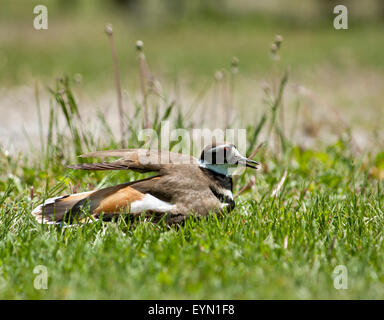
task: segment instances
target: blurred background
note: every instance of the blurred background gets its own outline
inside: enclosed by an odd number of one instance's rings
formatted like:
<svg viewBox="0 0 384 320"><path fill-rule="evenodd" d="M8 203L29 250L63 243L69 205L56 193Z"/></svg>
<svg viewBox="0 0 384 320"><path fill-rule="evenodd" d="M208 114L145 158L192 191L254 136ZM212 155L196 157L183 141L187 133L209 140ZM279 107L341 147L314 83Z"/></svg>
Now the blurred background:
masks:
<svg viewBox="0 0 384 320"><path fill-rule="evenodd" d="M197 125L219 127L222 116L221 105L226 103L220 91L221 75L230 70L233 57L239 60L231 103L231 119L240 127L258 122L266 107L264 101L267 90L274 90L274 81L287 69L289 78L284 97L284 116L287 134L301 121L302 130L294 133L292 138L299 144L328 142L351 128L359 148L383 146L382 134L384 90L384 63L383 52L384 0L353 1L313 0L300 1L268 0L103 0L17 0L2 0L0 15L0 110L3 115L0 120L0 145L11 150L19 150L36 141L40 127L36 111L37 97L41 108L44 131L51 98L46 87L54 87L56 79L67 75L76 82L75 93L84 117L91 119L97 110L103 110L114 129L118 127L113 61L109 42L104 30L106 23L112 23L123 92L123 106L126 113L133 117L133 105L139 100L140 80L138 60L135 44L137 40L142 40L149 69L158 80L163 94L188 113L193 107ZM338 4L347 5L349 30L335 30L333 26L333 7ZM33 27L33 8L41 3L48 7L48 30L37 31ZM278 60L271 58L271 47L276 35L282 35L283 41ZM203 124L198 120L202 117L209 120ZM151 105L150 110L162 106Z"/></svg>

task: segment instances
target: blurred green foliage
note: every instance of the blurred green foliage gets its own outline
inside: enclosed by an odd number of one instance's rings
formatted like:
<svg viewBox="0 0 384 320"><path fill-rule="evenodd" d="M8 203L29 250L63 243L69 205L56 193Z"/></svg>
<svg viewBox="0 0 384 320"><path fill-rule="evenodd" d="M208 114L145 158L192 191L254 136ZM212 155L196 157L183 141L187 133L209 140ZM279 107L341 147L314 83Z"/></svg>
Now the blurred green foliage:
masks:
<svg viewBox="0 0 384 320"><path fill-rule="evenodd" d="M111 84L113 75L110 49L103 30L106 23L114 24L116 44L123 76L123 84L131 86L132 79L137 77L137 64L134 46L137 39L143 40L151 64L160 76L173 80L180 75L192 75L196 83L213 75L216 70L227 66L232 56L240 58L240 70L244 75L261 74L270 71L272 66L269 56L270 39L276 34L282 34L286 40L283 46L286 64L291 66L298 74L302 71L309 72L317 66L326 65L341 71L352 67L382 70L384 66L381 16L378 3L371 1L371 10L358 10L359 5L351 1L349 31L337 31L333 29L333 13L319 5L320 1L312 1L310 6L302 1L287 5L285 1L277 1L274 7L258 5L245 1L184 1L141 1L134 5L126 5L117 1L62 1L56 0L46 1L16 1L4 0L0 14L0 86L8 86L33 83L38 78L46 82L64 74L81 74L86 86L97 87ZM49 29L42 31L33 30L33 7L38 4L47 4L49 11ZM361 16L356 13L369 12Z"/></svg>

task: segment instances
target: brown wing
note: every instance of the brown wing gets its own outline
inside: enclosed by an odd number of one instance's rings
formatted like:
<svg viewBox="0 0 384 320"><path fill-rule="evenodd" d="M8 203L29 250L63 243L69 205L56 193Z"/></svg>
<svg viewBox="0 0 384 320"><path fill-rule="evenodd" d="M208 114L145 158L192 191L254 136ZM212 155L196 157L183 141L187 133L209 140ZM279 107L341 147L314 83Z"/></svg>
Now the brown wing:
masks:
<svg viewBox="0 0 384 320"><path fill-rule="evenodd" d="M118 150L109 150L92 152L79 156L82 157L95 157L99 158L114 157L122 157L114 162L107 162L86 164L72 165L68 167L72 169L93 170L131 170L139 172L143 172L160 171L165 168L169 167L169 165L182 164L198 164L198 161L195 157L178 153L157 150L135 149L122 149Z"/></svg>

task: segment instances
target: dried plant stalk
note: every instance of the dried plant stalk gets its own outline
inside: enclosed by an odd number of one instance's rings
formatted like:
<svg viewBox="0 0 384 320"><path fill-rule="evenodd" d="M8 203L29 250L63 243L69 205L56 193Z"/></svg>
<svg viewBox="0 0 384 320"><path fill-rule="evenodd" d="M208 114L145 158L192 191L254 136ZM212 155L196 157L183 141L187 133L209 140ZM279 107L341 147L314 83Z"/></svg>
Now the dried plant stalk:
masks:
<svg viewBox="0 0 384 320"><path fill-rule="evenodd" d="M107 24L105 28L105 31L110 41L112 56L114 65L115 79L117 97L119 116L120 128L121 144L122 148L125 148L125 136L124 115L122 101L121 83L120 78L120 73L118 65L118 60L114 42L113 33L113 29L111 24Z"/></svg>

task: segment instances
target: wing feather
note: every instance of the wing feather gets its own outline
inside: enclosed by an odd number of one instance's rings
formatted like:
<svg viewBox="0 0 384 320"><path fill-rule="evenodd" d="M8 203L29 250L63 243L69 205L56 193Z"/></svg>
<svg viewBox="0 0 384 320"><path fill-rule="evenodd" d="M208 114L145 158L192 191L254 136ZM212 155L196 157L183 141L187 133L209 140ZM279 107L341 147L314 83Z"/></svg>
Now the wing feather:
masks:
<svg viewBox="0 0 384 320"><path fill-rule="evenodd" d="M105 162L101 163L89 163L73 165L69 165L68 168L78 170L93 170L97 171L108 170L132 170L138 172L146 172L153 171L151 170L147 170L144 168L140 168L136 166L125 163L114 162L108 163L109 162Z"/></svg>
<svg viewBox="0 0 384 320"><path fill-rule="evenodd" d="M94 163L74 165L68 167L72 169L93 170L131 170L139 172L143 172L160 171L170 165L181 164L198 164L198 161L195 157L178 153L157 150L137 149L121 149L117 150L107 150L88 153L80 156L84 158L95 157L103 159L107 157L122 157L116 161L110 162Z"/></svg>

